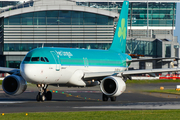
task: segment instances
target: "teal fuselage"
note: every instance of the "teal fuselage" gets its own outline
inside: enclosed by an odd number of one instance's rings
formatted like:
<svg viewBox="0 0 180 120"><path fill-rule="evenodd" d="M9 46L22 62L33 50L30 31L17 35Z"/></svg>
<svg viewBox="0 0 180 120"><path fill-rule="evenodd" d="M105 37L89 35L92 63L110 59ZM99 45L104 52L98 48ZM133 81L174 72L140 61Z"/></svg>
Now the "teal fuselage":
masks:
<svg viewBox="0 0 180 120"><path fill-rule="evenodd" d="M92 66L107 67L127 67L127 63L126 62L127 58L129 61L131 58L129 55L122 53L115 52L110 50L103 50L85 49L81 49L63 48L49 48L43 47L45 48L38 48L31 51L26 55L26 57L30 57L30 61L23 61L24 64L61 64L61 66L83 66L88 67ZM45 62L40 60L38 61L31 61L32 57L40 57L38 58L44 57L48 58L49 62Z"/></svg>

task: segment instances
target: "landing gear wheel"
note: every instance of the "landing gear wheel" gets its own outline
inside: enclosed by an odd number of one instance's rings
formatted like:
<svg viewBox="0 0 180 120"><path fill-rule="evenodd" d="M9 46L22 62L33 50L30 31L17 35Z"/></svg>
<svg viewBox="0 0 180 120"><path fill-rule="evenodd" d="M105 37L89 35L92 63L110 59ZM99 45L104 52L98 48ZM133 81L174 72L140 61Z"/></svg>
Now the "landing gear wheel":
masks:
<svg viewBox="0 0 180 120"><path fill-rule="evenodd" d="M44 94L42 95L40 95L40 99L43 103L44 102L46 98Z"/></svg>
<svg viewBox="0 0 180 120"><path fill-rule="evenodd" d="M39 103L40 99L40 93L38 93L37 97L36 95L36 99Z"/></svg>
<svg viewBox="0 0 180 120"><path fill-rule="evenodd" d="M38 89L39 87L39 92L37 96L36 95L36 100L39 102L40 101L44 102L46 100L52 100L52 94L49 90L48 92L47 89L48 85L46 84L37 84Z"/></svg>
<svg viewBox="0 0 180 120"><path fill-rule="evenodd" d="M51 101L52 99L52 93L49 91L47 91L46 96L46 100Z"/></svg>
<svg viewBox="0 0 180 120"><path fill-rule="evenodd" d="M111 101L116 101L116 97L111 97L111 99L110 97Z"/></svg>
<svg viewBox="0 0 180 120"><path fill-rule="evenodd" d="M102 97L103 101L108 101L108 97L109 98L107 95L103 94Z"/></svg>

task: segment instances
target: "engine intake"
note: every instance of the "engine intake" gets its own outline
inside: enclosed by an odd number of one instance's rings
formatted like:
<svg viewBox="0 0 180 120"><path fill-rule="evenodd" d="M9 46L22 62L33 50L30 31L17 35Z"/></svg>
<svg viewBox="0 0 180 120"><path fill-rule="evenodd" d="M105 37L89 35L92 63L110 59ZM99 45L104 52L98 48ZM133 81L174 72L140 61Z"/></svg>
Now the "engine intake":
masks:
<svg viewBox="0 0 180 120"><path fill-rule="evenodd" d="M2 83L2 87L5 93L9 95L17 95L22 93L26 90L27 86L27 82L20 76L14 75L10 75L6 77L5 77Z"/></svg>
<svg viewBox="0 0 180 120"><path fill-rule="evenodd" d="M101 90L105 95L110 96L118 96L124 92L126 88L126 84L125 83L122 79L123 78L111 76L107 76L109 77L104 78L101 83L100 86Z"/></svg>

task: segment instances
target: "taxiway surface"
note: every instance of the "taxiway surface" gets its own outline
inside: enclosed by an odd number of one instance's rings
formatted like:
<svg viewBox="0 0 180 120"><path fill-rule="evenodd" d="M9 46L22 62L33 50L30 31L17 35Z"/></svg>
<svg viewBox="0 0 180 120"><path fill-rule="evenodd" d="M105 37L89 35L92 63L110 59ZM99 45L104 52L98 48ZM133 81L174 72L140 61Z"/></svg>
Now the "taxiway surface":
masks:
<svg viewBox="0 0 180 120"><path fill-rule="evenodd" d="M159 84L161 83L157 84L131 84L127 85L127 89L126 89L125 93L124 93L118 97L116 102L110 102L112 101L105 102L101 101L102 94L98 86L90 88L77 88L55 87L50 87L47 89L52 90L53 94L53 98L52 101L38 102L36 100L36 96L38 92L38 90L35 85L28 85L28 89L22 94L17 96L10 96L5 94L2 90L1 85L0 88L0 113L26 112L46 112L73 111L87 111L92 110L90 111L97 110L129 110L138 109L142 110L147 109L180 109L180 95L176 95L156 93L152 93L140 92L143 90L148 90L159 89L160 86L164 86L166 90L167 89L175 89L175 88L178 83L167 83Z"/></svg>

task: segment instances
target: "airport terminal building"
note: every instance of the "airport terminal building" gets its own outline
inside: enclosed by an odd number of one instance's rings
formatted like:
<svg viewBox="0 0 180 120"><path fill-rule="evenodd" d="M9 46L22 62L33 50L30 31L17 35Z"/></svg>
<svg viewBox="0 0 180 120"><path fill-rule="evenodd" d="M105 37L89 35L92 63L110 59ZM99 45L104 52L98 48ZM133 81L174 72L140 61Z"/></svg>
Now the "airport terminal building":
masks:
<svg viewBox="0 0 180 120"><path fill-rule="evenodd" d="M112 1L102 0L31 0L29 1L19 0L0 1L0 58L0 66L19 68L20 63L23 59L27 52L35 48L44 46L47 47L64 47L75 48L98 49L108 49L111 45L116 25L122 5L123 0L116 0ZM142 0L129 0L130 2L128 20L128 27L127 40L126 53L130 54L135 57L140 56L153 58L160 57L179 57L180 54L179 49L179 44L177 41L177 37L174 37L174 33L176 18L176 5L179 0L165 1L167 0L157 0L149 0L145 2ZM158 61L142 62L138 64L132 64L133 69L143 69L154 68L171 67L169 63L173 60L171 59L163 61Z"/></svg>

